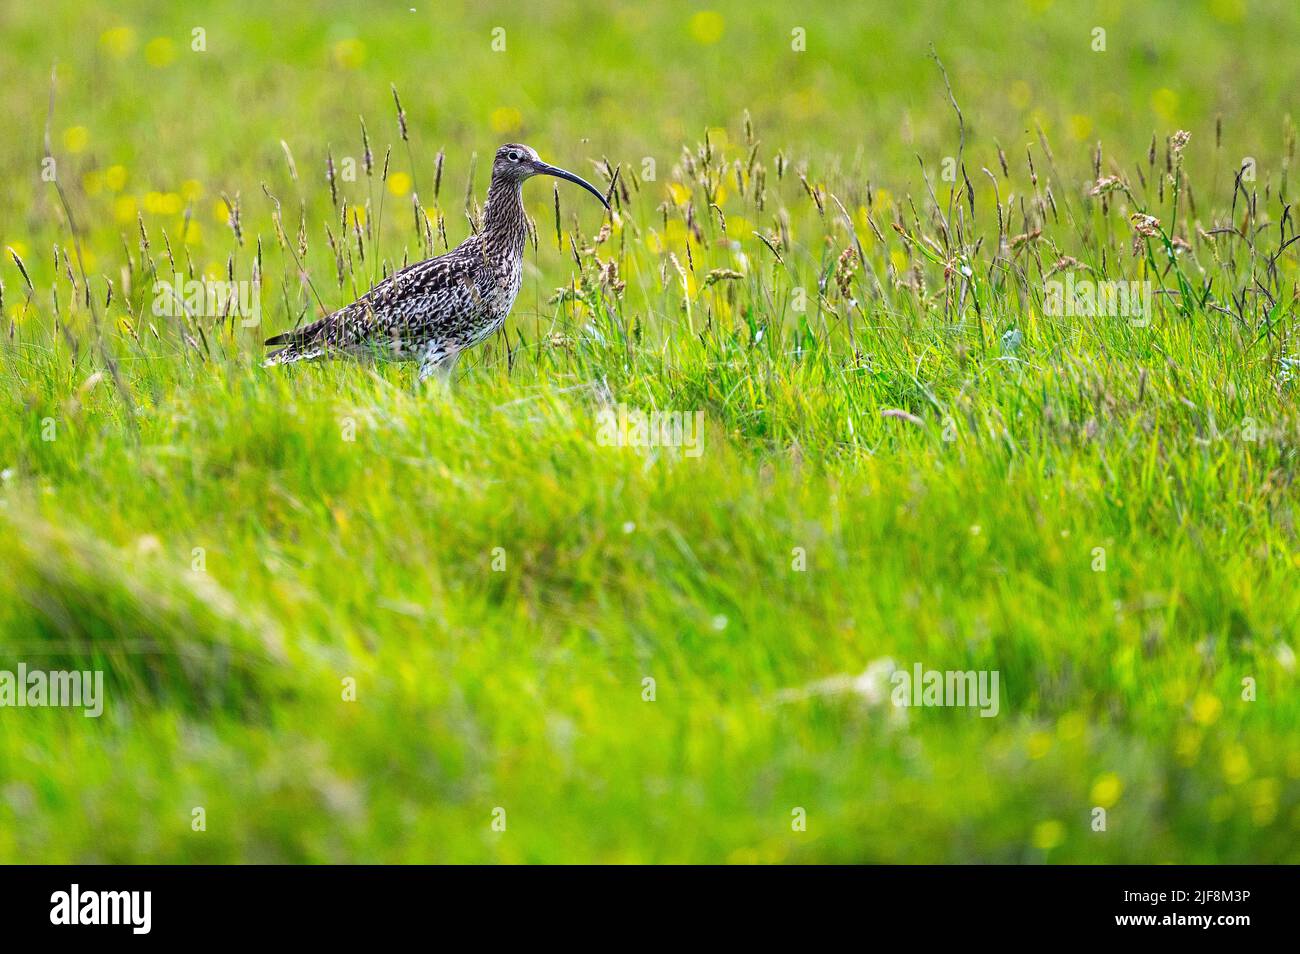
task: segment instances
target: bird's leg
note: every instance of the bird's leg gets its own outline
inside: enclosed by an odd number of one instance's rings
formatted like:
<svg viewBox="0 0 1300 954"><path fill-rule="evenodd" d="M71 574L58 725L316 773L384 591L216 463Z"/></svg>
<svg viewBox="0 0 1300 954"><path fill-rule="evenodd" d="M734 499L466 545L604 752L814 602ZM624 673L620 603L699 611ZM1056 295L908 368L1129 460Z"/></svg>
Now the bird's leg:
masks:
<svg viewBox="0 0 1300 954"><path fill-rule="evenodd" d="M459 353L459 349L438 345L430 345L425 351L420 360L417 376L417 384L422 384L429 376L434 376L444 385L449 385L452 371Z"/></svg>

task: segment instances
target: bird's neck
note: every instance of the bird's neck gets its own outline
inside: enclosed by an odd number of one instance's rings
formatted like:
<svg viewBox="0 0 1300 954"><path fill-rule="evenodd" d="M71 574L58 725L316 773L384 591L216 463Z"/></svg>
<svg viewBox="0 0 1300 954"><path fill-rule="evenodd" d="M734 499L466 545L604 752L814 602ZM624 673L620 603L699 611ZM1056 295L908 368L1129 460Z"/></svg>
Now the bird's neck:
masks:
<svg viewBox="0 0 1300 954"><path fill-rule="evenodd" d="M522 198L522 182L494 178L490 185L483 215L483 236L490 247L504 254L521 255L528 229Z"/></svg>

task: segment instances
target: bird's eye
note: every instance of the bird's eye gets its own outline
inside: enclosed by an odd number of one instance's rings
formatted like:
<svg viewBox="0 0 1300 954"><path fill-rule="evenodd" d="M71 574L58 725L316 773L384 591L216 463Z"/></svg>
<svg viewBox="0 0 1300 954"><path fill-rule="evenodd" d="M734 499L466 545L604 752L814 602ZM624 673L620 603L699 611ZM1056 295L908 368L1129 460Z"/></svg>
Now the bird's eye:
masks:
<svg viewBox="0 0 1300 954"><path fill-rule="evenodd" d="M520 161L521 157L520 153L516 151L512 151L507 153L507 159L512 162L516 162Z"/></svg>

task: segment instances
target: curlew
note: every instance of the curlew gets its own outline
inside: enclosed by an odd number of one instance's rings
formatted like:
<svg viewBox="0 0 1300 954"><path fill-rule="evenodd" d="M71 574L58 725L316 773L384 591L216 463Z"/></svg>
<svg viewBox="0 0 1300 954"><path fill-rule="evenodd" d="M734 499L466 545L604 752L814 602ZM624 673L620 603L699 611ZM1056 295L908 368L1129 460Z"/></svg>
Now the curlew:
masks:
<svg viewBox="0 0 1300 954"><path fill-rule="evenodd" d="M521 144L505 144L496 151L481 230L447 253L403 268L342 309L298 329L267 339L266 346L284 346L266 358L264 367L322 358L371 355L418 362L418 382L436 372L446 377L459 354L484 341L502 326L521 287L523 252L529 229L522 200L522 183L535 175L550 175L578 184L595 195L608 210L608 201L592 184L572 173L541 161L535 149Z"/></svg>

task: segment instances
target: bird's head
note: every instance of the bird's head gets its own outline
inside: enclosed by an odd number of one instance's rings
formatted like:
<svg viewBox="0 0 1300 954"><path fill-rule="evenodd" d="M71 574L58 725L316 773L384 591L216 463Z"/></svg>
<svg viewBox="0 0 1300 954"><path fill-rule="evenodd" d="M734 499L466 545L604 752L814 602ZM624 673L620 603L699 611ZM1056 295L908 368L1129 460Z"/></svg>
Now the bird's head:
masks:
<svg viewBox="0 0 1300 954"><path fill-rule="evenodd" d="M519 183L536 175L550 175L572 182L584 188L598 198L605 208L609 207L604 195L590 183L575 174L542 161L535 150L527 145L508 143L497 149L493 164L493 179Z"/></svg>

